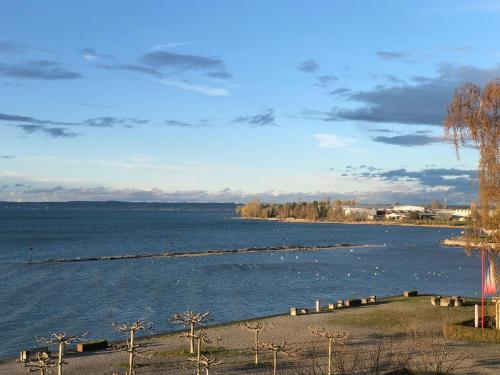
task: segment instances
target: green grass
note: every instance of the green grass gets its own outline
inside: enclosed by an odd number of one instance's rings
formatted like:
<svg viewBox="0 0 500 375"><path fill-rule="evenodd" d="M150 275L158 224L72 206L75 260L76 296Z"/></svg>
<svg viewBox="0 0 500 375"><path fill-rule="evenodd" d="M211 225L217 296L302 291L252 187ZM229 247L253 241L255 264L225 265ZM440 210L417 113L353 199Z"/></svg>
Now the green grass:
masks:
<svg viewBox="0 0 500 375"><path fill-rule="evenodd" d="M188 350L182 349L176 349L172 350L156 352L155 354L162 357L195 357L197 353L191 354ZM204 355L222 355L231 353L233 350L222 347L207 347L202 349L201 354Z"/></svg>
<svg viewBox="0 0 500 375"><path fill-rule="evenodd" d="M450 323L454 323L469 318L473 312L473 306L453 307L448 308L430 305L430 296L419 296L417 297L394 297L381 299L377 305L369 305L356 308L339 309L337 313L332 316L332 323L337 325L346 326L372 328L385 330L402 332L417 331L438 332L442 330L443 325Z"/></svg>
<svg viewBox="0 0 500 375"><path fill-rule="evenodd" d="M500 343L500 330L492 328L486 328L482 329L473 327L473 319L453 324L448 324L443 327L443 332L446 337L453 338L460 340L470 341L477 342Z"/></svg>

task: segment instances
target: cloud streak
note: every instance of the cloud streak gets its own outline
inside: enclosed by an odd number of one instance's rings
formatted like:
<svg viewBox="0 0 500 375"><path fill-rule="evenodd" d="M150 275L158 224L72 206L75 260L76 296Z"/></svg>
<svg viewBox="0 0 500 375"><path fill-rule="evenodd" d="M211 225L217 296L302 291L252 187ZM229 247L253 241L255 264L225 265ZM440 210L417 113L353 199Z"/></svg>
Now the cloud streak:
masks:
<svg viewBox="0 0 500 375"><path fill-rule="evenodd" d="M232 123L241 124L246 125L252 127L260 127L264 126L275 125L275 119L274 110L271 108L266 108L263 112L255 115L241 116L233 120Z"/></svg>
<svg viewBox="0 0 500 375"><path fill-rule="evenodd" d="M442 137L424 135L420 134L404 134L406 135L388 136L380 136L372 137L372 140L376 142L399 146L408 147L422 146L443 143L444 141Z"/></svg>
<svg viewBox="0 0 500 375"><path fill-rule="evenodd" d="M307 73L315 73L320 70L320 66L315 60L311 59L309 60L307 60L299 64L297 68L301 71Z"/></svg>
<svg viewBox="0 0 500 375"><path fill-rule="evenodd" d="M22 129L25 133L30 134L37 133L41 133L51 138L73 138L79 135L78 133L71 132L64 128L58 127L47 127L42 125L26 124L24 125L17 125L18 128Z"/></svg>
<svg viewBox="0 0 500 375"><path fill-rule="evenodd" d="M226 68L223 60L219 58L201 56L184 54L178 54L167 51L155 51L144 54L138 60L143 64L149 66L155 69L169 69L177 72L192 71L199 71L204 72L212 76L216 75L216 78L226 79L231 77Z"/></svg>
<svg viewBox="0 0 500 375"><path fill-rule="evenodd" d="M158 79L157 81L165 85L175 87L183 90L190 91L198 93L209 96L229 96L229 92L226 88L214 87L203 85L196 84L186 81L178 81L163 79Z"/></svg>
<svg viewBox="0 0 500 375"><path fill-rule="evenodd" d="M36 60L18 64L12 64L0 63L0 75L13 78L24 79L28 79L47 80L51 81L58 80L73 80L82 78L81 74L73 71L66 68L65 65L58 62L47 60Z"/></svg>
<svg viewBox="0 0 500 375"><path fill-rule="evenodd" d="M398 60L409 57L411 55L410 54L402 52L390 51L376 51L376 55L380 58L384 60Z"/></svg>

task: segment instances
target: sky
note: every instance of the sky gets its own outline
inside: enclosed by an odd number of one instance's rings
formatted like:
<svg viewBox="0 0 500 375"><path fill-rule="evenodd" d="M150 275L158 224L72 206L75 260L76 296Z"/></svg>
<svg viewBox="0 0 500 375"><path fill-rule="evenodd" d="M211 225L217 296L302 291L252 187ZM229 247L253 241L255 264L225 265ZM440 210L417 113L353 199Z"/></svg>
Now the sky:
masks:
<svg viewBox="0 0 500 375"><path fill-rule="evenodd" d="M476 197L478 152L471 146L462 149L458 160L453 145L443 139L442 122L455 89L465 82L482 84L500 76L500 1L448 1L314 1L151 1L0 1L0 200L13 201L111 200L181 202L243 202L255 198L270 202L332 198L354 198L363 203L428 203L435 199L463 205Z"/></svg>

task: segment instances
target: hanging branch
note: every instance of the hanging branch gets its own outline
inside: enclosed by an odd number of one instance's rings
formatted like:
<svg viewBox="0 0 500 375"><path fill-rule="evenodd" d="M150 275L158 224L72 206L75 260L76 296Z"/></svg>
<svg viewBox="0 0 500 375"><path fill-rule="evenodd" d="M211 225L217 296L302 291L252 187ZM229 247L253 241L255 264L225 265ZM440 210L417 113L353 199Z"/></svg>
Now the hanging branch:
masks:
<svg viewBox="0 0 500 375"><path fill-rule="evenodd" d="M272 325L266 325L265 323L261 322L247 322L240 326L254 332L254 343L255 361L255 365L259 365L259 333L272 327Z"/></svg>
<svg viewBox="0 0 500 375"><path fill-rule="evenodd" d="M308 327L312 335L318 336L328 340L328 375L332 375L332 355L333 343L343 345L348 342L351 338L350 333L345 332L339 333L334 331L330 331L325 329L320 330L314 327Z"/></svg>
<svg viewBox="0 0 500 375"><path fill-rule="evenodd" d="M138 321L128 323L118 324L113 323L113 326L116 331L119 332L127 333L129 337L126 341L126 346L119 349L129 353L129 364L128 375L133 375L134 373L133 369L136 355L142 357L149 357L137 352L137 349L140 345L134 343L135 337L135 333L139 331L143 330L151 332L153 323L149 321L138 320Z"/></svg>
<svg viewBox="0 0 500 375"><path fill-rule="evenodd" d="M28 363L23 363L24 367L28 368L29 372L35 372L39 371L39 375L46 375L52 372L49 370L57 365L57 364L50 356L49 354L44 352L45 353L37 353L37 358L34 360L30 359Z"/></svg>
<svg viewBox="0 0 500 375"><path fill-rule="evenodd" d="M198 313L191 311L184 312L172 315L169 321L175 324L181 324L185 326L190 328L190 354L194 354L194 339L195 327L198 325L203 325L205 321L209 319L208 317L210 313L209 311L203 312L204 313L198 312Z"/></svg>
<svg viewBox="0 0 500 375"><path fill-rule="evenodd" d="M480 154L479 165L479 197L480 205L477 216L478 222L466 236L467 246L488 247L500 252L500 117L500 79L489 81L482 89L479 85L466 83L457 89L448 107L448 112L444 122L444 129L446 138L451 139L455 145L458 158L460 147L470 141L474 143Z"/></svg>
<svg viewBox="0 0 500 375"><path fill-rule="evenodd" d="M58 375L63 375L63 364L68 364L63 361L63 357L64 351L65 346L77 341L84 341L84 337L89 333L87 332L79 336L72 336L67 334L67 332L63 332L61 333L53 333L50 337L46 338L42 337L37 337L37 341L43 343L50 345L58 345L58 360L57 364L58 370Z"/></svg>
<svg viewBox="0 0 500 375"><path fill-rule="evenodd" d="M271 342L268 342L262 343L263 348L269 350L273 352L273 375L277 375L277 361L278 353L282 353L286 354L290 356L297 356L297 352L288 347L288 345L286 341L284 341L280 344L275 343Z"/></svg>

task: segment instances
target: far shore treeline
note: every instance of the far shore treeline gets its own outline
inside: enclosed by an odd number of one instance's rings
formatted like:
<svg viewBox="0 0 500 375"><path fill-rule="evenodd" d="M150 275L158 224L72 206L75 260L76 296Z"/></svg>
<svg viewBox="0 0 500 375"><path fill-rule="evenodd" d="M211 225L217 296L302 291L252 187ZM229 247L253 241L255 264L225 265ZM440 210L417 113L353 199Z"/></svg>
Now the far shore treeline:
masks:
<svg viewBox="0 0 500 375"><path fill-rule="evenodd" d="M256 199L244 204L236 207L237 214L244 218L279 218L283 219L290 218L317 221L345 221L346 218L344 212L343 207L354 207L358 203L354 200L327 200L308 202L289 202L281 204L270 204L262 203ZM359 221L367 219L359 216Z"/></svg>

